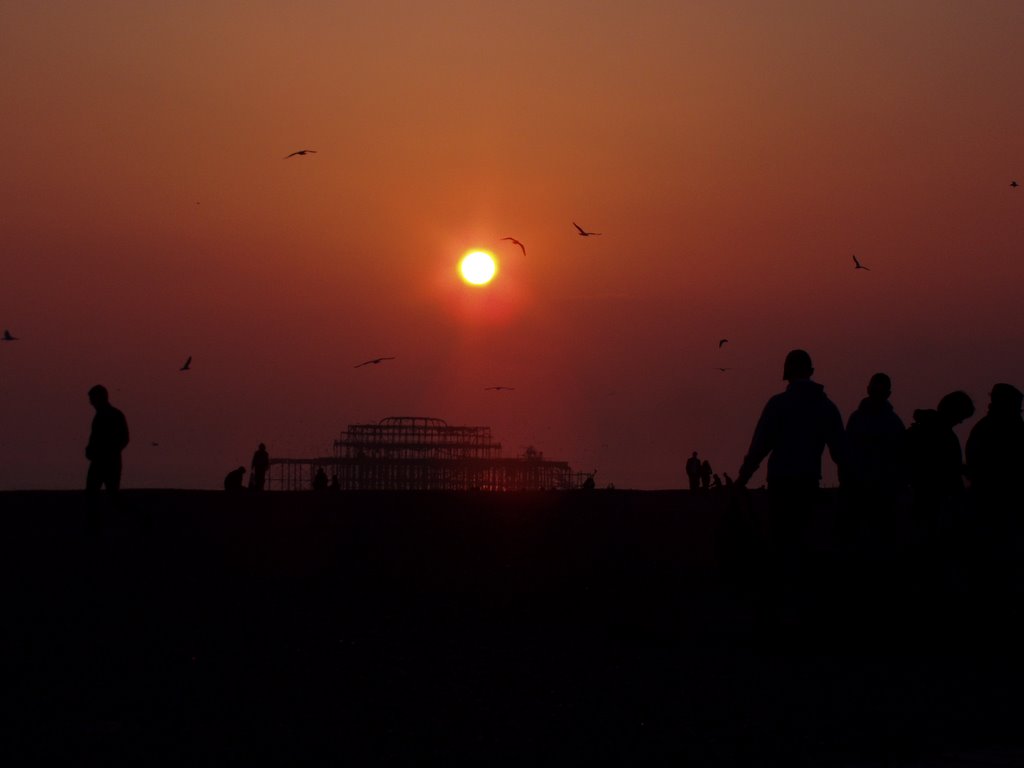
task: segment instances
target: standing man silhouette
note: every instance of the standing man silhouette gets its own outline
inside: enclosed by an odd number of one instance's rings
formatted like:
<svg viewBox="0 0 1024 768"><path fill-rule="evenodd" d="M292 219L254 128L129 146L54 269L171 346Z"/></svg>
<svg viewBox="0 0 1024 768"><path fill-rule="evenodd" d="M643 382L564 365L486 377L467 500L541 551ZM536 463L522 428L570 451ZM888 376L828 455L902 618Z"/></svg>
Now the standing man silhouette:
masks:
<svg viewBox="0 0 1024 768"><path fill-rule="evenodd" d="M266 473L269 467L270 459L265 444L260 443L257 450L253 455L251 464L252 472L251 478L253 483L252 487L254 491L264 491Z"/></svg>
<svg viewBox="0 0 1024 768"><path fill-rule="evenodd" d="M702 490L709 490L713 473L712 467L706 458L701 464L700 471L700 484Z"/></svg>
<svg viewBox="0 0 1024 768"><path fill-rule="evenodd" d="M789 351L785 359L783 377L788 383L786 390L770 398L763 410L736 482L743 488L763 461L768 456L767 479L770 517L769 528L777 565L783 572L795 577L801 571L805 548L804 539L819 489L822 453L827 445L834 462L842 464L844 432L842 419L838 409L825 393L823 386L811 380L814 371L810 355L803 349Z"/></svg>
<svg viewBox="0 0 1024 768"><path fill-rule="evenodd" d="M86 457L90 462L87 478L86 491L97 492L104 486L109 493L115 493L119 490L122 470L121 454L129 441L129 432L124 414L109 403L109 395L107 389L101 385L96 385L89 390L88 395L90 403L95 409L96 413L93 419L89 441L85 451Z"/></svg>
<svg viewBox="0 0 1024 768"><path fill-rule="evenodd" d="M685 464L685 469L691 491L696 491L700 488L701 472L701 462L695 450Z"/></svg>

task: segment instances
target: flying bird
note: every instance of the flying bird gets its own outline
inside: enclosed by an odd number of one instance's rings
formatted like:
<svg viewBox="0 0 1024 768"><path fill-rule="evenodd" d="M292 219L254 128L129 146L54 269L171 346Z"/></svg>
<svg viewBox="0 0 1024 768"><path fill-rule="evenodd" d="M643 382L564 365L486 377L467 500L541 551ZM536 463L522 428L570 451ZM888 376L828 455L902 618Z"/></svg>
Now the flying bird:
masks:
<svg viewBox="0 0 1024 768"><path fill-rule="evenodd" d="M727 338L723 338L719 340L718 345L719 350L723 345L729 341Z"/></svg>
<svg viewBox="0 0 1024 768"><path fill-rule="evenodd" d="M377 365L386 360L390 360L397 359L394 357L381 357L365 361L353 367L358 368L370 364Z"/></svg>
<svg viewBox="0 0 1024 768"><path fill-rule="evenodd" d="M1016 180L1012 180L1009 186L1012 188L1015 188L1019 186L1018 182Z"/></svg>
<svg viewBox="0 0 1024 768"><path fill-rule="evenodd" d="M717 367L716 369L720 371L720 372L724 372L729 370L733 370L729 367Z"/></svg>
<svg viewBox="0 0 1024 768"><path fill-rule="evenodd" d="M316 150L307 149L303 149L291 153L283 159L288 159L294 156L304 156L311 153L316 153Z"/></svg>
<svg viewBox="0 0 1024 768"><path fill-rule="evenodd" d="M578 230L578 234L581 236L591 236L600 235L603 233L591 232L587 231L574 222L573 223L574 227Z"/></svg>
<svg viewBox="0 0 1024 768"><path fill-rule="evenodd" d="M183 365L178 371L189 371L192 360L192 356L189 356L186 360Z"/></svg>
<svg viewBox="0 0 1024 768"><path fill-rule="evenodd" d="M11 331L4 329L2 340L6 342L9 341L14 341L18 340L18 337L14 337L10 332Z"/></svg>
<svg viewBox="0 0 1024 768"><path fill-rule="evenodd" d="M870 269L862 265L854 254L852 258L855 264L855 269L863 269L870 272Z"/></svg>
<svg viewBox="0 0 1024 768"><path fill-rule="evenodd" d="M512 237L504 237L500 240L508 240L512 242L521 248L525 257L526 251L525 246L521 242L516 239Z"/></svg>
<svg viewBox="0 0 1024 768"><path fill-rule="evenodd" d="M502 386L490 386L484 388L485 390L502 391L512 391L516 388L512 387Z"/></svg>

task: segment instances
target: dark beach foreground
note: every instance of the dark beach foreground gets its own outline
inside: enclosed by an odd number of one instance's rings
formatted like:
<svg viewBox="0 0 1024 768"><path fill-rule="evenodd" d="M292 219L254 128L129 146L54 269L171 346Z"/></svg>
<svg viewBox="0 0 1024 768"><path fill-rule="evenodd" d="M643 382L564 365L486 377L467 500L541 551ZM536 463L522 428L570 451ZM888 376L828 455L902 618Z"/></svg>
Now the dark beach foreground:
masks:
<svg viewBox="0 0 1024 768"><path fill-rule="evenodd" d="M824 494L807 581L792 595L768 590L755 528L745 516L762 508L763 497L679 492L238 494L174 491L128 491L92 512L83 493L0 493L3 522L5 704L3 750L18 762L177 764L393 764L466 762L507 765L643 764L777 766L958 765L979 754L991 765L1020 765L1023 670L1017 600L980 596L970 579L923 580L899 548L881 555L850 552L834 534L839 499Z"/></svg>

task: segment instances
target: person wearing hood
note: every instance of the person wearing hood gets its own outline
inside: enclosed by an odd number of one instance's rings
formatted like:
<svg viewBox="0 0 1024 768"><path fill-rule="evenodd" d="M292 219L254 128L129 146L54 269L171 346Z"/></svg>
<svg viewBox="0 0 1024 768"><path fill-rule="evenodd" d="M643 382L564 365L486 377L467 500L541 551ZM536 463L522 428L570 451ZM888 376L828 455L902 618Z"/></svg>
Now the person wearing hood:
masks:
<svg viewBox="0 0 1024 768"><path fill-rule="evenodd" d="M859 499L892 500L906 485L906 465L904 451L905 426L889 401L892 386L890 377L884 373L876 373L871 378L867 388L867 395L847 421L846 432L849 451L848 460L841 470L841 485Z"/></svg>
<svg viewBox="0 0 1024 768"><path fill-rule="evenodd" d="M741 487L745 486L764 459L768 456L767 471L771 535L777 554L786 557L799 554L808 520L814 506L821 478L821 460L826 445L836 464L842 464L845 454L843 422L839 410L827 396L822 385L811 380L814 370L810 356L804 349L790 351L785 359L783 379L788 382L786 390L769 399L756 426L752 440L736 481Z"/></svg>
<svg viewBox="0 0 1024 768"><path fill-rule="evenodd" d="M983 504L999 504L1010 500L1019 492L1015 490L1019 479L1024 472L1024 421L1021 414L1024 393L1011 384L999 383L992 388L987 415L978 420L972 429L965 445L967 474L970 479L972 491Z"/></svg>

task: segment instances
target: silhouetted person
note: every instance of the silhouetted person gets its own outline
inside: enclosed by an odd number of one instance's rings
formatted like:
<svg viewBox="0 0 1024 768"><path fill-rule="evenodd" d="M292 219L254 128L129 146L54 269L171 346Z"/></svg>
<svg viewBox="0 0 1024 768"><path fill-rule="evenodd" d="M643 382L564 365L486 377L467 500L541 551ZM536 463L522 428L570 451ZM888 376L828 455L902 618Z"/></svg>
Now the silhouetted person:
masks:
<svg viewBox="0 0 1024 768"><path fill-rule="evenodd" d="M244 466L239 466L238 468L227 473L224 479L224 490L234 492L243 490L243 480L246 470Z"/></svg>
<svg viewBox="0 0 1024 768"><path fill-rule="evenodd" d="M1011 384L999 383L992 388L987 414L974 425L966 442L965 450L967 473L971 481L972 491L985 506L998 503L1002 500L1009 502L1019 494L1019 482L1024 473L1024 420L1021 413L1024 394Z"/></svg>
<svg viewBox="0 0 1024 768"><path fill-rule="evenodd" d="M951 586L956 582L955 573L960 565L960 550L964 543L954 535L954 526L958 526L964 492L964 466L961 444L953 428L974 414L974 406L970 397L961 390L944 395L936 409L919 409L914 412L914 421L906 432L910 483L913 490L913 515L918 573L924 587L930 590L937 586Z"/></svg>
<svg viewBox="0 0 1024 768"><path fill-rule="evenodd" d="M107 389L101 385L96 385L88 391L89 401L96 411L92 423L89 441L85 451L86 457L90 462L87 477L87 492L97 492L104 486L110 494L119 491L122 469L121 453L129 441L129 433L127 423L123 413L109 403L109 397Z"/></svg>
<svg viewBox="0 0 1024 768"><path fill-rule="evenodd" d="M915 508L922 512L960 497L964 490L964 462L959 440L953 428L973 415L975 410L972 400L965 392L957 391L945 395L940 401L936 409L919 409L914 412L914 422L906 432L910 483L915 495Z"/></svg>
<svg viewBox="0 0 1024 768"><path fill-rule="evenodd" d="M806 554L804 538L819 489L822 453L827 445L833 461L842 465L844 432L839 410L826 395L823 386L811 380L814 371L810 356L806 351L798 349L789 352L785 359L783 377L788 383L786 390L769 399L756 426L750 447L739 472L736 483L743 488L764 459L768 456L767 481L769 500L769 528L777 576L789 579L800 578Z"/></svg>
<svg viewBox="0 0 1024 768"><path fill-rule="evenodd" d="M265 479L270 463L269 456L265 444L260 443L257 450L253 454L251 465L252 473L250 477L251 486L254 491L263 491L265 486Z"/></svg>
<svg viewBox="0 0 1024 768"><path fill-rule="evenodd" d="M328 485L328 479L322 467L318 467L312 482L312 487L314 491L323 491L327 489Z"/></svg>
<svg viewBox="0 0 1024 768"><path fill-rule="evenodd" d="M700 485L703 490L707 490L710 488L712 473L713 475L712 468L708 460L704 460L701 464L700 471Z"/></svg>
<svg viewBox="0 0 1024 768"><path fill-rule="evenodd" d="M711 489L718 489L722 487L722 481L718 474L714 473L712 476Z"/></svg>
<svg viewBox="0 0 1024 768"><path fill-rule="evenodd" d="M334 491L341 491L340 481L337 474L333 474L330 481L329 490Z"/></svg>
<svg viewBox="0 0 1024 768"><path fill-rule="evenodd" d="M701 462L695 450L685 464L685 471L688 479L690 491L694 491L699 490L701 473Z"/></svg>
<svg viewBox="0 0 1024 768"><path fill-rule="evenodd" d="M596 485L595 480L593 475L588 475L581 485L581 489L585 491L593 491Z"/></svg>
<svg viewBox="0 0 1024 768"><path fill-rule="evenodd" d="M764 459L768 457L767 483L769 491L804 491L818 488L821 477L821 457L827 445L834 461L842 464L844 429L838 409L825 394L824 387L810 379L814 371L809 354L802 350L793 350L786 356L783 379L789 382L785 391L769 399L756 426L750 447L739 472L737 484L745 485Z"/></svg>
<svg viewBox="0 0 1024 768"><path fill-rule="evenodd" d="M1022 524L1020 517L1021 488L1020 480L1024 473L1024 421L1021 414L1024 393L1010 384L998 383L991 390L988 411L973 427L965 445L966 468L971 484L971 494L975 503L977 539L975 570L986 592L996 599L1019 586L1019 541Z"/></svg>
<svg viewBox="0 0 1024 768"><path fill-rule="evenodd" d="M877 498L895 496L906 484L905 432L906 427L889 402L891 383L889 376L883 373L875 373L867 386L867 397L862 399L857 409L850 415L846 429L848 449L847 460L841 468L841 484L856 495Z"/></svg>
<svg viewBox="0 0 1024 768"><path fill-rule="evenodd" d="M867 385L867 395L848 419L846 431L848 453L839 475L843 493L838 533L840 542L851 555L867 561L868 568L858 573L858 589L863 591L865 579L877 588L885 589L891 575L882 567L896 564L891 559L899 550L902 543L902 518L896 514L896 500L907 486L906 427L889 402L892 387L890 377L884 373L875 373Z"/></svg>

